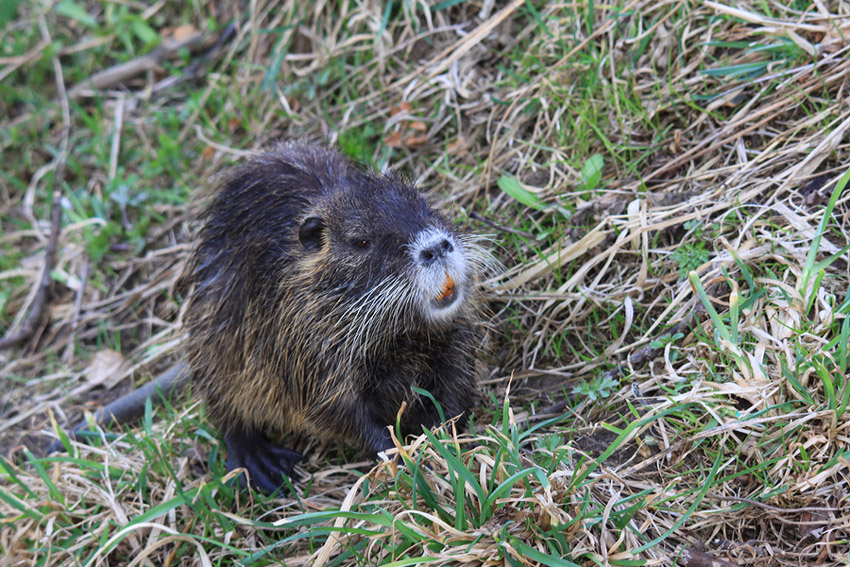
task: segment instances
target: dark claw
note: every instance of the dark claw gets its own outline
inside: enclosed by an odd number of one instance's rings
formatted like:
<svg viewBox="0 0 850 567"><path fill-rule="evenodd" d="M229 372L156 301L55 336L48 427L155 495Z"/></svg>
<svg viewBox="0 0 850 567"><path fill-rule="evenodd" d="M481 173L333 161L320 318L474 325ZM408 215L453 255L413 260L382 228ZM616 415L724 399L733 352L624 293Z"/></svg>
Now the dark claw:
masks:
<svg viewBox="0 0 850 567"><path fill-rule="evenodd" d="M274 444L268 437L261 433L237 431L228 433L224 438L228 453L227 469L232 470L238 468L244 468L248 471L251 485L255 488L267 493L271 493L286 486L283 476L291 478L296 464L305 458L293 450ZM244 481L241 476L238 481L244 487Z"/></svg>

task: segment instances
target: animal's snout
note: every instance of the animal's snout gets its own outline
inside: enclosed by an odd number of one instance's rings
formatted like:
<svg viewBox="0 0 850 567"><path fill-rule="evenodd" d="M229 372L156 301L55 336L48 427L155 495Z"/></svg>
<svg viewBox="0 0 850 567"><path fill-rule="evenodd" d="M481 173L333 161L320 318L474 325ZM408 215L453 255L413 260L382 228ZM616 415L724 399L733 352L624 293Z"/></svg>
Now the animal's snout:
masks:
<svg viewBox="0 0 850 567"><path fill-rule="evenodd" d="M437 242L425 247L420 251L419 258L422 263L427 266L446 256L454 250L452 243L447 238L440 238Z"/></svg>

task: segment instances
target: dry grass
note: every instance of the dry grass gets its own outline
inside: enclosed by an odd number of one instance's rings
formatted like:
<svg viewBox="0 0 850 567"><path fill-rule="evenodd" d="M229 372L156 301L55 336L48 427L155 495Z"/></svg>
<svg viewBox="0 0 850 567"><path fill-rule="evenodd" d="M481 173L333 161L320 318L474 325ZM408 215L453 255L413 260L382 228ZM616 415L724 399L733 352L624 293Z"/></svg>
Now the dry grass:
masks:
<svg viewBox="0 0 850 567"><path fill-rule="evenodd" d="M850 8L845 2L628 2L615 4L500 2L343 2L153 5L103 1L20 4L2 36L0 106L4 114L0 144L7 166L0 180L0 324L9 335L22 327L36 296L49 235L52 191L63 191L63 220L47 313L24 345L0 352L0 447L11 461L0 461L0 565L413 565L707 565L828 565L848 562L848 343L849 339L848 198L838 180L848 169ZM56 422L60 424L179 360L181 289L177 281L198 226L192 220L214 173L249 150L292 136L328 138L356 159L404 170L474 229L491 234L505 271L487 284L495 331L483 386L490 399L476 415L472 434L458 437L451 425L407 441L393 461L352 462L332 448L314 447L291 497L270 499L229 489L214 432L207 430L201 405L183 399L147 415L140 429L75 446L72 456L35 457ZM205 44L94 92L85 78L150 51L145 28L176 42L202 30Z"/></svg>

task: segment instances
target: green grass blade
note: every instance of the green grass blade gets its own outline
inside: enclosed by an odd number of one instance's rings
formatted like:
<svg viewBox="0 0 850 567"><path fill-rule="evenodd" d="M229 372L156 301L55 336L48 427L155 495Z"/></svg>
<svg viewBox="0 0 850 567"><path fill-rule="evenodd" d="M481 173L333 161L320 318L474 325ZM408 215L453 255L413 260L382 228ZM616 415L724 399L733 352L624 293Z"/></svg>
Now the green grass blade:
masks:
<svg viewBox="0 0 850 567"><path fill-rule="evenodd" d="M808 405L814 405L814 400L808 390L798 381L796 377L788 367L784 359L780 361L780 365L783 376L785 377L799 395L802 396Z"/></svg>
<svg viewBox="0 0 850 567"><path fill-rule="evenodd" d="M472 487L480 502L486 501L487 496L474 474L465 466L461 460L457 457L442 443L438 440L430 430L423 428L424 433L432 444L434 449L447 463L450 468L461 476Z"/></svg>
<svg viewBox="0 0 850 567"><path fill-rule="evenodd" d="M16 474L14 465L8 461L0 454L0 475L8 475L12 482L22 488L30 498L37 498L36 493L25 484L21 480ZM1 486L0 490L2 490Z"/></svg>
<svg viewBox="0 0 850 567"><path fill-rule="evenodd" d="M560 557L557 557L543 553L536 549L529 546L514 536L508 535L507 540L513 548L520 552L524 556L543 565L550 567L580 567L578 564Z"/></svg>
<svg viewBox="0 0 850 567"><path fill-rule="evenodd" d="M688 276L692 288L701 301L713 323L715 329L721 337L731 344L734 344L730 334L705 291L698 275L695 271L691 271Z"/></svg>
<svg viewBox="0 0 850 567"><path fill-rule="evenodd" d="M41 480L48 489L51 500L60 503L64 508L65 504L65 499L61 491L56 486L44 467L42 461L34 456L29 450L25 450L24 453L28 462L35 470Z"/></svg>
<svg viewBox="0 0 850 567"><path fill-rule="evenodd" d="M34 509L25 502L21 500L11 493L6 490L5 487L0 487L0 500L2 500L26 516L38 522L43 521L44 515Z"/></svg>
<svg viewBox="0 0 850 567"><path fill-rule="evenodd" d="M698 492L694 501L687 511L683 514L662 534L658 537L631 551L634 555L642 552L655 546L675 532L688 520L701 503L708 491L713 486L713 482L723 460L723 453L719 451L717 456L707 478Z"/></svg>
<svg viewBox="0 0 850 567"><path fill-rule="evenodd" d="M841 177L837 183L824 210L823 215L806 257L798 290L808 304L807 298L809 281L816 272L815 268L817 253L818 253L822 236L825 232L828 223L838 198L850 180L850 168Z"/></svg>
<svg viewBox="0 0 850 567"><path fill-rule="evenodd" d="M517 481L539 470L535 467L533 468L526 468L510 476L496 487L487 498L482 507L485 509L492 509L495 505L497 499L510 490Z"/></svg>

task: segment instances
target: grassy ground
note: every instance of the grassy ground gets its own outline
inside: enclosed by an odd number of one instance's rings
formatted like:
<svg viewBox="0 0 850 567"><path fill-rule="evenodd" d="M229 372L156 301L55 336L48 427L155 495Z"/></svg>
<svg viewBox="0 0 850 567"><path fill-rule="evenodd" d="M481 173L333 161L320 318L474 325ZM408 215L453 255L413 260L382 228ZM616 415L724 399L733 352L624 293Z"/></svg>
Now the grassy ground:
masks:
<svg viewBox="0 0 850 567"><path fill-rule="evenodd" d="M848 201L843 190L848 167L850 12L844 1L571 3L459 1L181 3L96 0L0 1L0 150L0 329L9 337L27 326L55 226L59 228L47 307L26 341L0 352L0 565L553 565L825 565L848 563L848 373ZM413 177L471 230L491 235L504 272L486 283L494 330L482 386L486 395L469 435L458 436L450 425L408 441L397 462L358 461L332 447L312 447L291 496L272 499L227 487L219 442L199 403L183 398L147 414L138 427L123 433L105 430L67 455L43 457L44 442L82 413L179 362L182 295L175 285L199 225L193 220L216 171L277 139L295 136L330 140L352 157L380 168L392 165ZM50 221L54 196L61 208L60 225Z"/></svg>

